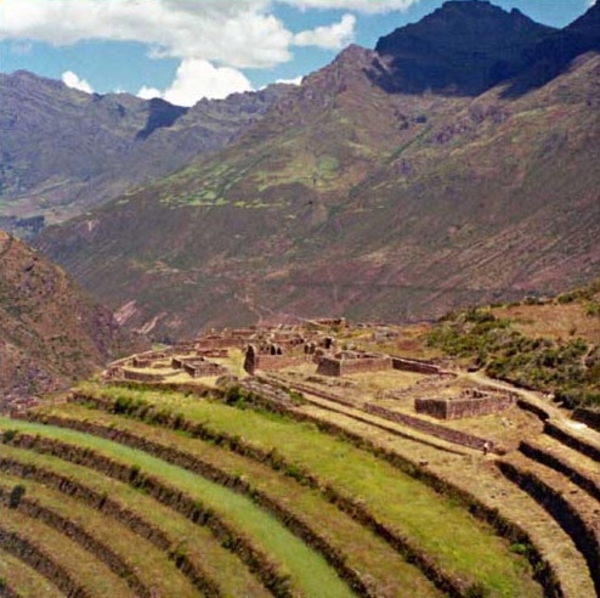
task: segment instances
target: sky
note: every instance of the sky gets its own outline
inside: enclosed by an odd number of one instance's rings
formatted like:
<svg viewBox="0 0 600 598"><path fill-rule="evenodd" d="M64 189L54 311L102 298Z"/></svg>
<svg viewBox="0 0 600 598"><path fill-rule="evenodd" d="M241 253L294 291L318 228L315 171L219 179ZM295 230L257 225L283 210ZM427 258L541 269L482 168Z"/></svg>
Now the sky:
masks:
<svg viewBox="0 0 600 598"><path fill-rule="evenodd" d="M326 65L350 42L372 49L379 38L402 26L420 19L442 5L444 0L0 0L0 72L9 73L21 69L64 82L68 86L90 93L128 92L144 98L161 97L177 105L190 106L202 98L223 98L231 93L256 90L276 81L298 82L304 76ZM538 22L557 27L564 27L584 13L595 0L493 0L493 4L508 10L516 8Z"/></svg>

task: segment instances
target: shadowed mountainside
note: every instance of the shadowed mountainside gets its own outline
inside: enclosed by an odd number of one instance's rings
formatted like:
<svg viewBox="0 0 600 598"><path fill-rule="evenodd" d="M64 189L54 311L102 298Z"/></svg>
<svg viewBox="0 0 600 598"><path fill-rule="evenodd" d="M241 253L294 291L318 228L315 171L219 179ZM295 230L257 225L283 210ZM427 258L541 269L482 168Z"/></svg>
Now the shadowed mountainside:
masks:
<svg viewBox="0 0 600 598"><path fill-rule="evenodd" d="M181 108L159 99L146 101L127 94L90 95L67 87L60 82L42 78L23 70L9 75L0 74L0 88L2 92L2 109L0 113L0 193L0 228L17 231L22 237L37 234L43 224L42 215L48 223L59 222L84 212L93 206L114 198L138 186L180 168L198 154L218 150L257 120L277 97L285 93L287 86L272 86L257 93L235 94L225 100L201 101L192 108Z"/></svg>
<svg viewBox="0 0 600 598"><path fill-rule="evenodd" d="M548 36L538 44L525 50L521 54L518 66L521 74L507 90L506 95L513 96L523 94L532 89L544 85L568 69L572 62L580 55L587 52L600 51L600 5L596 2L586 13L567 27Z"/></svg>
<svg viewBox="0 0 600 598"><path fill-rule="evenodd" d="M447 3L419 22L396 30L378 41L376 51L383 58L373 78L388 91L420 94L428 90L437 93L462 96L476 96L519 72L521 53L548 37L554 30L549 27L536 23L515 9L509 13L487 2L455 0Z"/></svg>
<svg viewBox="0 0 600 598"><path fill-rule="evenodd" d="M62 270L10 235L0 232L0 391L5 399L61 389L84 377L89 376L113 358L144 347L146 343L139 337L135 337L121 330L110 312L96 303L73 282Z"/></svg>
<svg viewBox="0 0 600 598"><path fill-rule="evenodd" d="M598 180L600 56L590 52L571 60L569 68L545 85L515 98L506 95L509 81L475 97L422 94L389 93L371 80L376 53L352 45L327 67L306 78L302 85L274 104L265 117L217 155L198 158L181 171L60 228L46 230L38 245L117 311L121 321L160 338L190 336L207 326L271 321L331 313L364 319L401 320L435 316L458 306L558 291L589 281L599 271L600 201Z"/></svg>

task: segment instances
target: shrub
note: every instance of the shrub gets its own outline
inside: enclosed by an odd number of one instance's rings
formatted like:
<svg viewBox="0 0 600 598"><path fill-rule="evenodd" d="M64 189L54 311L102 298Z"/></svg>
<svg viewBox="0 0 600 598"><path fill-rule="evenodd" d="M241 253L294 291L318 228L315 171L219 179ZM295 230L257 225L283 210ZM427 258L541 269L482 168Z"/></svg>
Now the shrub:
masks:
<svg viewBox="0 0 600 598"><path fill-rule="evenodd" d="M465 598L486 598L492 595L491 594L490 590L480 582L475 582L470 585L467 589L465 593Z"/></svg>
<svg viewBox="0 0 600 598"><path fill-rule="evenodd" d="M113 405L113 412L116 414L125 414L129 413L132 401L131 398L125 396L119 395Z"/></svg>
<svg viewBox="0 0 600 598"><path fill-rule="evenodd" d="M587 307L586 311L586 315L589 317L595 317L600 316L600 302L596 301L592 301Z"/></svg>
<svg viewBox="0 0 600 598"><path fill-rule="evenodd" d="M21 500L26 491L25 487L19 484L14 486L10 494L9 499L9 508L14 509L18 508Z"/></svg>
<svg viewBox="0 0 600 598"><path fill-rule="evenodd" d="M245 408L248 397L247 393L244 389L237 385L233 385L226 390L225 397L225 403L228 405L243 409Z"/></svg>
<svg viewBox="0 0 600 598"><path fill-rule="evenodd" d="M544 338L529 338L511 328L510 321L496 318L489 310L472 309L465 313L446 317L430 332L426 339L427 345L438 347L448 355L468 360L477 369L483 368L488 375L507 380L528 388L554 392L564 404L570 407L599 404L600 400L600 349L592 348L581 338L575 338L566 342L557 342Z"/></svg>
<svg viewBox="0 0 600 598"><path fill-rule="evenodd" d="M139 477L140 471L140 467L137 465L132 465L130 469L129 476L129 482L132 483Z"/></svg>
<svg viewBox="0 0 600 598"><path fill-rule="evenodd" d="M12 429L8 429L3 431L2 436L2 441L5 443L9 443L13 441L17 435L19 431Z"/></svg>

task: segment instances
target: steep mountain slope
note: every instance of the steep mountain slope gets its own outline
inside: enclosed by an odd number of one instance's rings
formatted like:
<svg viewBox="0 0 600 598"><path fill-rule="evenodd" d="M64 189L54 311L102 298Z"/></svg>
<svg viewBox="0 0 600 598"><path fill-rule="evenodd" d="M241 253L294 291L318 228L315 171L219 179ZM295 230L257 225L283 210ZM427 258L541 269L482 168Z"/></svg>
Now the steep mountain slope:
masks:
<svg viewBox="0 0 600 598"><path fill-rule="evenodd" d="M275 99L285 92L286 86L273 86L257 93L236 94L222 101L202 101L190 109L177 107L158 99L147 101L125 94L91 95L68 88L61 83L20 71L10 75L0 74L0 88L2 92L2 109L0 113L0 197L3 205L0 211L0 228L19 230L20 234L36 233L43 223L39 217L43 215L48 222L57 222L82 213L101 202L114 198L139 185L176 170L200 153L219 149L259 118Z"/></svg>
<svg viewBox="0 0 600 598"><path fill-rule="evenodd" d="M517 62L514 66L514 70L519 72L519 76L506 92L509 95L520 95L533 88L542 86L566 70L574 59L585 52L600 51L600 5L597 1L586 13L567 27L548 36L538 44L523 50Z"/></svg>
<svg viewBox="0 0 600 598"><path fill-rule="evenodd" d="M87 294L83 293L64 272L21 242L0 231L0 393L4 402L14 396L27 396L35 393L55 390L93 373L110 359L144 346L145 342L122 331L109 311L95 303Z"/></svg>
<svg viewBox="0 0 600 598"><path fill-rule="evenodd" d="M355 46L347 49L328 67L307 78L302 86L275 104L267 116L217 155L198 159L178 173L108 205L93 214L41 235L38 245L71 270L87 286L118 311L122 321L160 337L189 336L205 326L337 313L364 318L396 320L432 316L459 305L562 290L595 276L600 266L600 187L596 165L600 151L600 56L592 53L571 60L571 67L547 84L514 98L507 94L508 82L476 97L388 92L373 81L379 55Z"/></svg>
<svg viewBox="0 0 600 598"><path fill-rule="evenodd" d="M521 53L548 37L554 29L536 23L515 9L508 13L488 2L452 0L419 22L399 29L379 40L375 48L382 58L381 71L374 79L390 92L421 93L427 90L450 95L476 96L516 73Z"/></svg>

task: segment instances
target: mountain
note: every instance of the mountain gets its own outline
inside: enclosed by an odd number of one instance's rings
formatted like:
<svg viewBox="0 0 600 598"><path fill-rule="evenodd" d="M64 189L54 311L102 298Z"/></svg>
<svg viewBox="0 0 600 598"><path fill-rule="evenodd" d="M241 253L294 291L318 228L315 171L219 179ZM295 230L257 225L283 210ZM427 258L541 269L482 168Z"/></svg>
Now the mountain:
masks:
<svg viewBox="0 0 600 598"><path fill-rule="evenodd" d="M22 242L0 231L0 393L3 398L0 404L16 397L29 396L36 393L54 391L69 385L75 380L89 376L117 356L145 346L145 341L122 331L108 310L100 306L78 287L64 271L51 263Z"/></svg>
<svg viewBox="0 0 600 598"><path fill-rule="evenodd" d="M536 23L514 8L510 13L485 1L475 0L451 0L419 22L396 30L378 41L375 49L381 57L374 79L388 91L420 94L428 90L441 94L476 96L518 72L517 64L523 51L534 46L549 36L553 29Z"/></svg>
<svg viewBox="0 0 600 598"><path fill-rule="evenodd" d="M596 2L586 13L567 27L548 36L539 43L522 51L517 65L513 68L519 75L507 91L507 95L516 95L524 93L533 88L542 86L550 81L566 70L577 57L588 52L600 52L600 5Z"/></svg>
<svg viewBox="0 0 600 598"><path fill-rule="evenodd" d="M199 153L218 150L262 116L265 111L289 86L276 85L256 93L234 94L225 100L201 101L190 109L174 106L160 99L146 101L127 94L90 95L67 87L60 82L38 77L23 70L9 75L0 74L0 87L2 94L0 153L0 228L16 231L22 236L34 236L47 223L56 223L85 212L92 207L175 170L181 167Z"/></svg>
<svg viewBox="0 0 600 598"><path fill-rule="evenodd" d="M195 158L186 168L64 225L46 229L35 244L64 266L117 313L119 321L161 339L188 337L209 326L276 321L325 314L343 314L354 318L396 321L432 317L460 306L556 292L587 282L600 270L600 184L597 167L600 151L600 56L594 52L577 55L554 79L516 95L506 93L513 81L505 81L476 96L433 92L419 94L387 89L375 79L382 55L352 45L327 67L306 78L302 85L274 103L263 117L220 152ZM501 29L507 18L540 33L523 15L501 11L480 2L447 2L434 20L419 24L423 38L434 40L439 21L448 23L447 39L457 38L461 21L449 17L456 10L488 11ZM597 15L594 7L576 25L582 31ZM475 36L470 51L478 51ZM533 63L518 74L524 76Z"/></svg>

